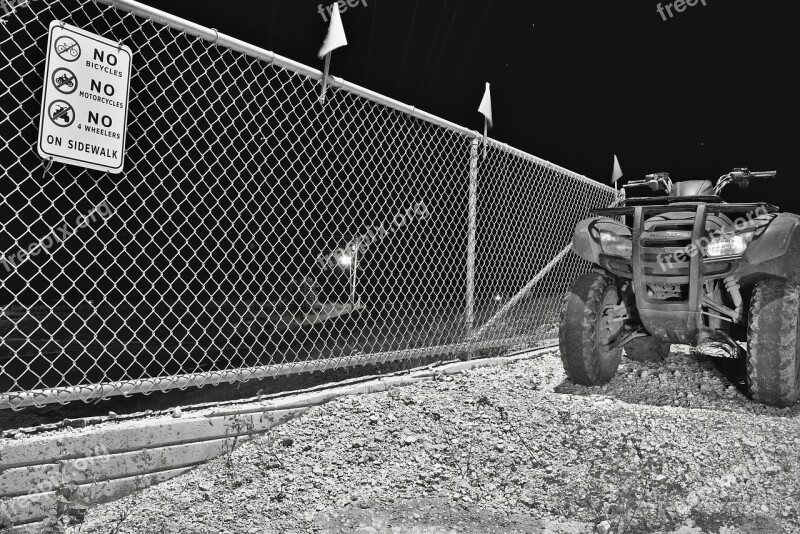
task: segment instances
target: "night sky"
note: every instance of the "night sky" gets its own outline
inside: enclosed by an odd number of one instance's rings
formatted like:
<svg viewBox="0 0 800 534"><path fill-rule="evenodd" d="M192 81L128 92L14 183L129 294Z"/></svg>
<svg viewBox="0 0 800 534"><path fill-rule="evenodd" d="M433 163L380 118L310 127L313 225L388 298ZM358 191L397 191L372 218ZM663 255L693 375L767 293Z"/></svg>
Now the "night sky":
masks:
<svg viewBox="0 0 800 534"><path fill-rule="evenodd" d="M495 126L492 137L597 180L609 182L614 152L619 157L626 181L657 171L669 171L675 180L717 177L735 167L779 171L778 181L765 185L754 185L746 192L730 191L730 201L750 196L780 204L786 210L800 211L800 202L793 193L799 170L793 148L798 121L797 22L792 3L772 1L701 0L679 12L659 14L657 1L645 0L602 2L595 0L363 0L355 7L348 7L342 16L350 46L334 51L331 73L469 128L482 129L482 117L476 112L486 80L492 85ZM318 0L254 0L173 2L149 0L149 4L320 69L323 65L316 55L328 26L318 11Z"/></svg>

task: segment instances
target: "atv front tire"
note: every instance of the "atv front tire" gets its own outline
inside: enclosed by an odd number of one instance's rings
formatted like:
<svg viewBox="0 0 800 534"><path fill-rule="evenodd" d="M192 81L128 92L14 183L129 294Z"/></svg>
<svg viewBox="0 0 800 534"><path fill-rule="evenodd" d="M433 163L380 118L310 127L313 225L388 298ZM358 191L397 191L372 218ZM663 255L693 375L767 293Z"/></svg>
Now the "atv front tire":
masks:
<svg viewBox="0 0 800 534"><path fill-rule="evenodd" d="M753 400L764 404L781 407L790 406L796 402L800 393L800 353L798 312L800 308L800 285L781 279L767 279L756 284L751 300L748 323L747 380Z"/></svg>
<svg viewBox="0 0 800 534"><path fill-rule="evenodd" d="M598 273L587 273L577 279L563 300L560 318L559 338L561 359L567 376L575 383L586 386L602 385L610 381L616 373L622 354L622 348L604 350L602 346L615 338L621 330L623 323L609 321L613 316L612 308L620 302L619 292L610 278Z"/></svg>
<svg viewBox="0 0 800 534"><path fill-rule="evenodd" d="M652 337L638 337L628 342L624 347L625 354L629 359L640 362L662 362L669 355L671 348L671 344L662 342Z"/></svg>

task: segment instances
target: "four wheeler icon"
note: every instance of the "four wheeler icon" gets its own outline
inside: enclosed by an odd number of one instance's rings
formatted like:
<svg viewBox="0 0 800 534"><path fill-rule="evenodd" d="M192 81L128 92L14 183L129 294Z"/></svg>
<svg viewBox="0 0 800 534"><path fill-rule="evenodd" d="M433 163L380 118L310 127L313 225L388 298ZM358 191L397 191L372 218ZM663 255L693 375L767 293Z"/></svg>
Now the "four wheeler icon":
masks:
<svg viewBox="0 0 800 534"><path fill-rule="evenodd" d="M54 120L63 120L64 122L68 122L68 112L62 114L62 112L67 108L59 106L54 111Z"/></svg>
<svg viewBox="0 0 800 534"><path fill-rule="evenodd" d="M70 106L63 106L59 105L53 110L52 119L54 122L60 120L64 122L68 127L72 122L72 118L70 114L72 110Z"/></svg>

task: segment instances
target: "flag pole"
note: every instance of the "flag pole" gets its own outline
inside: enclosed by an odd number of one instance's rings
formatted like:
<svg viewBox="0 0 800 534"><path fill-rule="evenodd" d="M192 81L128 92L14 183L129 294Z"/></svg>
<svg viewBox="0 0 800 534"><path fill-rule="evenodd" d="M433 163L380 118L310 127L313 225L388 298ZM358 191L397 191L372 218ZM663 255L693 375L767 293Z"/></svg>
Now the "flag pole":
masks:
<svg viewBox="0 0 800 534"><path fill-rule="evenodd" d="M324 104L325 102L329 73L331 56L332 52L328 52L325 56L325 60L323 74L321 91L319 99L320 103Z"/></svg>
<svg viewBox="0 0 800 534"><path fill-rule="evenodd" d="M330 64L332 51L342 46L348 45L342 24L341 17L338 6L338 2L333 2L332 7L331 16L327 34L318 53L318 57L325 60L322 79L322 84L319 99L320 103L324 104L326 99L326 95L329 79Z"/></svg>
<svg viewBox="0 0 800 534"><path fill-rule="evenodd" d="M618 191L618 181L623 175L617 156L614 153L613 162L612 177L612 181L614 185L615 191Z"/></svg>
<svg viewBox="0 0 800 534"><path fill-rule="evenodd" d="M483 158L485 159L487 155L487 151L486 144L487 146L488 124L488 120L485 116L484 120L484 124L483 145Z"/></svg>
<svg viewBox="0 0 800 534"><path fill-rule="evenodd" d="M478 110L484 117L484 127L482 143L483 147L483 157L485 160L487 153L488 127L492 121L492 115L490 91L490 85L486 81L484 94L481 100Z"/></svg>

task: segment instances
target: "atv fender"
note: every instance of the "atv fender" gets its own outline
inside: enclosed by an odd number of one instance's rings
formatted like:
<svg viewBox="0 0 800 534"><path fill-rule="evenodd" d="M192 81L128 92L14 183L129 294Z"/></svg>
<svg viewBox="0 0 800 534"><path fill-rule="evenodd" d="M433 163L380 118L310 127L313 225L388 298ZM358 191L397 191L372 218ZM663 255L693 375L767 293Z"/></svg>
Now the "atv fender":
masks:
<svg viewBox="0 0 800 534"><path fill-rule="evenodd" d="M631 230L625 225L617 220L607 217L592 217L581 221L576 226L573 236L573 248L575 253L580 257L594 264L599 264L599 256L602 251L600 245L600 230L610 232L617 235L631 237Z"/></svg>
<svg viewBox="0 0 800 534"><path fill-rule="evenodd" d="M744 260L751 265L760 264L782 256L786 253L793 241L800 240L800 216L789 213L779 213L762 232L754 238L743 255ZM790 265L797 265L793 261Z"/></svg>

